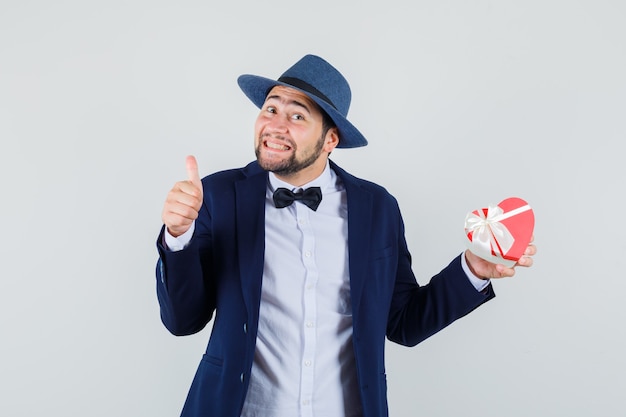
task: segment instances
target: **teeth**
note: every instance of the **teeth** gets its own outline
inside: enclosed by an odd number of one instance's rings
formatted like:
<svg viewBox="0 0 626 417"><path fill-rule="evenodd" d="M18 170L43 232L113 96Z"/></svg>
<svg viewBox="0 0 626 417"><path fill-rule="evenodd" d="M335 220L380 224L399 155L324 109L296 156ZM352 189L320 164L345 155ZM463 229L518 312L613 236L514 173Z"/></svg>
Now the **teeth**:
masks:
<svg viewBox="0 0 626 417"><path fill-rule="evenodd" d="M274 143L267 142L266 145L270 148L280 150L287 150L290 148L287 146Z"/></svg>

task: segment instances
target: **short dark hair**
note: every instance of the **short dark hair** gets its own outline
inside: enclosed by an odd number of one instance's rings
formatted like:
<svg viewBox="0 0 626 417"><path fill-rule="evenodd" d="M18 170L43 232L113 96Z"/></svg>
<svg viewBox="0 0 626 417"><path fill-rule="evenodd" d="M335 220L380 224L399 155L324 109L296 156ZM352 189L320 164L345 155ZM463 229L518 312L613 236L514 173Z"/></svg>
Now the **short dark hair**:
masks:
<svg viewBox="0 0 626 417"><path fill-rule="evenodd" d="M325 137L327 132L332 128L336 127L336 125L332 118L320 107L318 105L318 108L320 111L322 115L322 136Z"/></svg>

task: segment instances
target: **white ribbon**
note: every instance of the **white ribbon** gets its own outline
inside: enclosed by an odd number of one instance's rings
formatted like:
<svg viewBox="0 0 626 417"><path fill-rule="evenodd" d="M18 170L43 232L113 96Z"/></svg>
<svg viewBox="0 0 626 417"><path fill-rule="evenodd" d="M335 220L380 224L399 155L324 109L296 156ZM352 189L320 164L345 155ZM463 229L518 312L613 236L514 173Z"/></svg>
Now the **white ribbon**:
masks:
<svg viewBox="0 0 626 417"><path fill-rule="evenodd" d="M515 241L514 237L501 221L531 209L529 205L525 205L505 213L500 206L488 206L486 217L483 210L477 210L478 215L471 211L467 216L465 222L465 229L467 234L472 233L472 251L479 255L493 256L494 252L499 257L503 257L512 247Z"/></svg>

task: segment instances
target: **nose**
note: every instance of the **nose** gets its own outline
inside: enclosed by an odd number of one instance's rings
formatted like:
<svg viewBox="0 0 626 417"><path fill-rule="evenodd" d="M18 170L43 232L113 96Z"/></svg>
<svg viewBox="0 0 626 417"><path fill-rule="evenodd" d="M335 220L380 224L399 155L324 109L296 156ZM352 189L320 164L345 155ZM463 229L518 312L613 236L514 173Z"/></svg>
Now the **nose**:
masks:
<svg viewBox="0 0 626 417"><path fill-rule="evenodd" d="M288 130L287 119L285 116L276 114L268 122L267 127L269 131L274 132L278 132L283 133Z"/></svg>

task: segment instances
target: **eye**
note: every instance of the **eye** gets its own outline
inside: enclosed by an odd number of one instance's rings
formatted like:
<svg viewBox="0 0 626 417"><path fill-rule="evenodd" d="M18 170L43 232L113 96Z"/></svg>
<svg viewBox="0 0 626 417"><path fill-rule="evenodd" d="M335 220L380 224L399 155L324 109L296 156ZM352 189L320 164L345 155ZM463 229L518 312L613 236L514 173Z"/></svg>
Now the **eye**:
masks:
<svg viewBox="0 0 626 417"><path fill-rule="evenodd" d="M276 108L273 106L267 106L266 109L267 112L272 113L276 113Z"/></svg>
<svg viewBox="0 0 626 417"><path fill-rule="evenodd" d="M300 114L296 113L294 113L291 117L293 118L291 119L298 120L304 120L304 116Z"/></svg>

